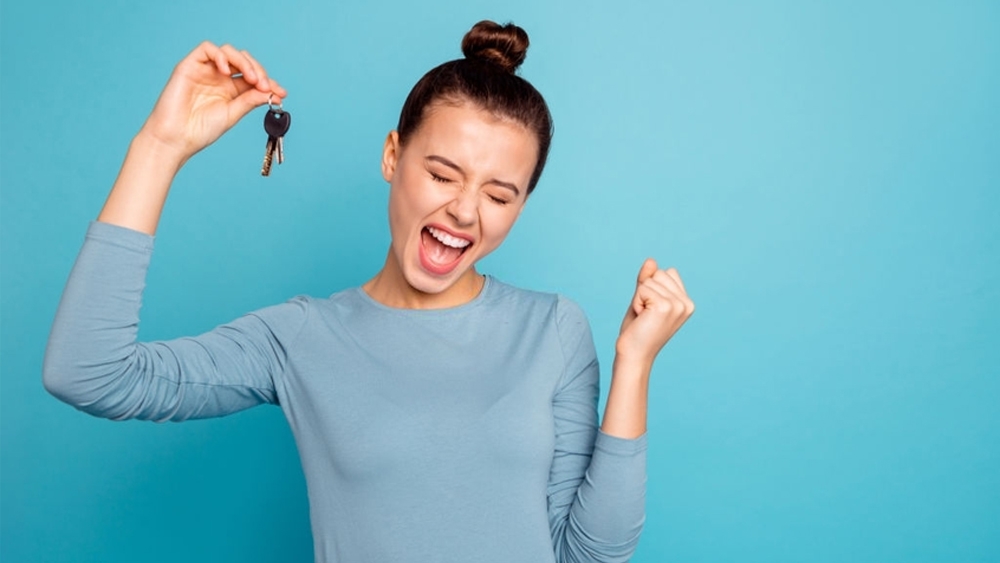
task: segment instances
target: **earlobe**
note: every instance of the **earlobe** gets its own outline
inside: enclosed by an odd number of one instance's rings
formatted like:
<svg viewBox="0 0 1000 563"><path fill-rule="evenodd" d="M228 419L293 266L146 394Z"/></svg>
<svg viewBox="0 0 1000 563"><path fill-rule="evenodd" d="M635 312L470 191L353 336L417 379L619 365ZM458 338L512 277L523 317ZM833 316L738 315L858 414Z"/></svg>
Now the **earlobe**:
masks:
<svg viewBox="0 0 1000 563"><path fill-rule="evenodd" d="M383 155L381 164L383 177L387 182L391 182L393 176L395 171L399 155L399 139L398 132L394 130L387 135L383 150Z"/></svg>

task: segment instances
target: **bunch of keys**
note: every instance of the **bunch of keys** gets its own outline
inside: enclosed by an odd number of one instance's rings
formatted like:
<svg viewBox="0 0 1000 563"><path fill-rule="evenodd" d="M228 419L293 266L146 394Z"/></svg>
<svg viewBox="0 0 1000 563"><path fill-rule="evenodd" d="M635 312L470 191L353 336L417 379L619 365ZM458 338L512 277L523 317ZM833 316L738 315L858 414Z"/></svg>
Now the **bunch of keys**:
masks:
<svg viewBox="0 0 1000 563"><path fill-rule="evenodd" d="M283 148L283 138L290 127L291 117L289 112L284 111L280 103L277 109L271 104L271 96L268 98L268 110L264 117L264 128L268 135L263 163L261 170L261 176L269 176L273 160L276 159L278 164L282 164L284 159Z"/></svg>

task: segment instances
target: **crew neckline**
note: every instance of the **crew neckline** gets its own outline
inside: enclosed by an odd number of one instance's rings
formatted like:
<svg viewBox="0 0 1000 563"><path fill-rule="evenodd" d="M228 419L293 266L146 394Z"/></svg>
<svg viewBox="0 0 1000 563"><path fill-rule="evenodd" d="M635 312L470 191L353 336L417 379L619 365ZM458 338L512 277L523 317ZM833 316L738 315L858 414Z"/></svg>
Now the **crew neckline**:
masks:
<svg viewBox="0 0 1000 563"><path fill-rule="evenodd" d="M470 309L475 308L486 300L492 292L496 282L494 277L488 274L484 274L484 282L483 286L478 294L470 300L464 303L450 307L426 309L421 309L401 307L394 307L381 303L369 295L361 285L354 288L355 292L362 301L378 309L399 314L416 315L437 315L457 313Z"/></svg>

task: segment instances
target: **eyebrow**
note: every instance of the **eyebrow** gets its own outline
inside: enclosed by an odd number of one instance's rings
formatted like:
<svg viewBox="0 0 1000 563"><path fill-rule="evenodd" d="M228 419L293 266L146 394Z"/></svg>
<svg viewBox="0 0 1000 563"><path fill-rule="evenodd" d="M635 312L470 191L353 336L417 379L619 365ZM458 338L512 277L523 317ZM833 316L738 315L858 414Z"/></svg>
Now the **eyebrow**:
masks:
<svg viewBox="0 0 1000 563"><path fill-rule="evenodd" d="M431 161L439 163L450 168L463 175L465 174L462 168L455 163L442 156L436 155L430 155L425 158L426 161ZM512 183L503 181L493 178L487 182L513 191L516 197L520 195L520 191L516 185Z"/></svg>

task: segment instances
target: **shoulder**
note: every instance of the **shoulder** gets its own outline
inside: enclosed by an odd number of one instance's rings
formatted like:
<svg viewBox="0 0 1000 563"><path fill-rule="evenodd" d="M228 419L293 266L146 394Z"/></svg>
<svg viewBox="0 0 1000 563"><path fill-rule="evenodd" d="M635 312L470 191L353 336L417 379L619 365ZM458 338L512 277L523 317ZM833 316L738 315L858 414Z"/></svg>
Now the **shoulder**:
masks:
<svg viewBox="0 0 1000 563"><path fill-rule="evenodd" d="M302 332L324 332L330 330L340 330L345 325L362 320L371 312L365 308L363 300L358 296L359 288L349 288L334 293L326 297L320 297L304 294L295 295L283 302L253 311L247 315L258 318L276 336L283 340L296 341Z"/></svg>
<svg viewBox="0 0 1000 563"><path fill-rule="evenodd" d="M363 291L358 287L349 287L335 292L325 297L319 297L303 294L296 295L279 306L291 307L306 312L320 312L329 310L346 309L356 309L363 305L364 300L360 297Z"/></svg>
<svg viewBox="0 0 1000 563"><path fill-rule="evenodd" d="M289 314L301 317L304 323L311 321L315 322L325 318L335 318L359 314L365 307L365 303L361 296L361 288L353 287L340 290L325 297L318 297L310 295L299 294L276 306Z"/></svg>
<svg viewBox="0 0 1000 563"><path fill-rule="evenodd" d="M315 298L305 295L297 295L283 302L258 309L247 313L246 317L254 317L260 321L274 334L292 337L299 332L306 323L310 315L310 310L315 307Z"/></svg>
<svg viewBox="0 0 1000 563"><path fill-rule="evenodd" d="M561 331L570 331L587 330L589 325L584 309L572 299L560 293L537 291L517 287L490 277L492 296L492 301L522 311L530 311L537 315L543 315L551 319Z"/></svg>

